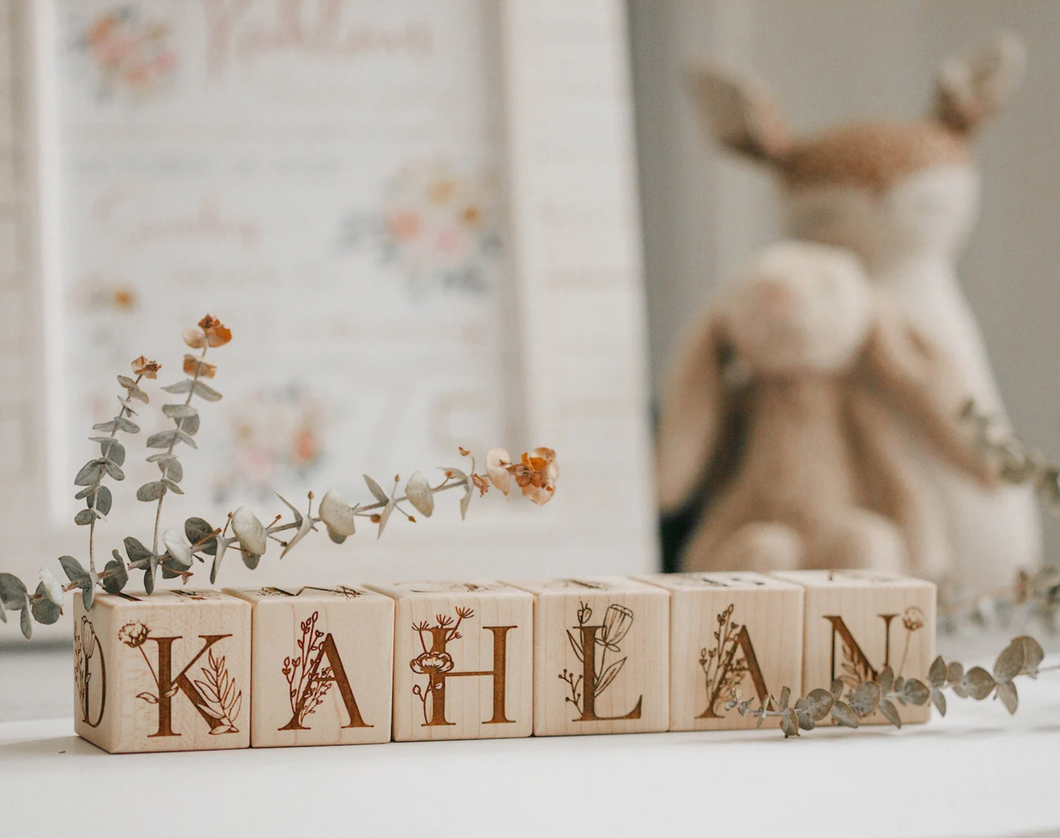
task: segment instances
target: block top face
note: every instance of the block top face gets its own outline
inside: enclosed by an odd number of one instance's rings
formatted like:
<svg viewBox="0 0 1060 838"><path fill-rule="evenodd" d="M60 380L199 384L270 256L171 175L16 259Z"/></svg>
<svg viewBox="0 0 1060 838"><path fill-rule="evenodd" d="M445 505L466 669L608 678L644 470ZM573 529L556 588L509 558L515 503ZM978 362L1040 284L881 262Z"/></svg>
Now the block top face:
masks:
<svg viewBox="0 0 1060 838"><path fill-rule="evenodd" d="M503 582L490 580L473 582L451 581L409 581L386 584L368 584L366 588L397 600L457 595L463 597L487 596L491 597L526 597L526 592Z"/></svg>
<svg viewBox="0 0 1060 838"><path fill-rule="evenodd" d="M806 588L823 589L864 588L868 587L891 588L915 588L920 587L934 589L934 584L928 581L908 576L881 571L863 570L806 570L777 572L770 575L780 579L796 583Z"/></svg>
<svg viewBox="0 0 1060 838"><path fill-rule="evenodd" d="M332 587L318 586L293 586L279 587L269 586L251 589L225 589L225 592L235 597L254 603L261 603L273 601L281 602L296 599L300 602L325 604L342 602L365 601L376 601L390 598L364 587L337 585Z"/></svg>
<svg viewBox="0 0 1060 838"><path fill-rule="evenodd" d="M141 608L152 608L190 606L203 607L230 606L234 604L243 605L242 601L220 591L209 589L193 590L181 589L156 590L152 595L141 592L114 594L96 594L93 607L116 608L134 607Z"/></svg>
<svg viewBox="0 0 1060 838"><path fill-rule="evenodd" d="M660 587L631 577L613 576L595 576L587 577L558 579L539 581L515 581L512 585L536 595L568 595L574 597L593 594L630 593L660 593Z"/></svg>
<svg viewBox="0 0 1060 838"><path fill-rule="evenodd" d="M646 582L674 592L683 591L702 591L723 589L745 591L764 590L801 590L801 585L776 577L748 571L708 572L657 574L646 575L638 578Z"/></svg>

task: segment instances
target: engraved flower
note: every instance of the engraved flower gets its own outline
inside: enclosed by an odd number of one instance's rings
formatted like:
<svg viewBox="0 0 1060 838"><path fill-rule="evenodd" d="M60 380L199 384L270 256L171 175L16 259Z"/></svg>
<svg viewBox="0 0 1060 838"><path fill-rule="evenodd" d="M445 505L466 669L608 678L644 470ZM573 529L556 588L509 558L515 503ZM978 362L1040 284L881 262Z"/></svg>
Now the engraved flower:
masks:
<svg viewBox="0 0 1060 838"><path fill-rule="evenodd" d="M156 379L161 366L158 362L149 360L145 356L141 355L131 363L132 372L136 375L141 375L146 378L151 379Z"/></svg>
<svg viewBox="0 0 1060 838"><path fill-rule="evenodd" d="M91 657L94 651L95 637L95 633L92 625L86 616L82 616L80 628L80 643L82 651L86 658Z"/></svg>
<svg viewBox="0 0 1060 838"><path fill-rule="evenodd" d="M919 607L911 606L903 612L902 623L907 632L916 632L924 626L925 618L923 611Z"/></svg>
<svg viewBox="0 0 1060 838"><path fill-rule="evenodd" d="M126 624L119 630L118 637L121 642L132 648L138 648L144 644L148 638L149 630L145 624L139 621L133 621Z"/></svg>
<svg viewBox="0 0 1060 838"><path fill-rule="evenodd" d="M441 673L446 673L452 670L455 664L450 654L445 652L437 653L425 652L410 662L411 669L418 674L428 674L436 672Z"/></svg>
<svg viewBox="0 0 1060 838"><path fill-rule="evenodd" d="M624 606L611 603L605 614L603 629L597 640L597 644L605 646L608 650L615 652L621 651L618 645L630 630L634 616L632 611Z"/></svg>

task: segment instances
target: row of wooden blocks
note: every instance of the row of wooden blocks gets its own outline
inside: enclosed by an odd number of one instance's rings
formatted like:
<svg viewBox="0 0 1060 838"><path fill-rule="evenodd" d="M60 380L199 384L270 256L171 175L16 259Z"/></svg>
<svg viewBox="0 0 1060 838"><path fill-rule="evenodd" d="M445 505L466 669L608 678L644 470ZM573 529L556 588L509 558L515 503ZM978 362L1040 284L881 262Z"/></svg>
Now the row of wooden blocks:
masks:
<svg viewBox="0 0 1060 838"><path fill-rule="evenodd" d="M776 574L710 573L553 580L539 583L405 583L357 587L159 592L152 596L100 595L90 613L75 599L75 714L77 734L111 752L128 752L369 743L416 740L731 729L753 726L757 719L737 713L736 701L762 702L789 686L794 696L840 678L853 686L889 666L899 675L924 678L935 653L935 587L912 578L857 571L809 571ZM926 721L930 708L901 707L902 722Z"/></svg>

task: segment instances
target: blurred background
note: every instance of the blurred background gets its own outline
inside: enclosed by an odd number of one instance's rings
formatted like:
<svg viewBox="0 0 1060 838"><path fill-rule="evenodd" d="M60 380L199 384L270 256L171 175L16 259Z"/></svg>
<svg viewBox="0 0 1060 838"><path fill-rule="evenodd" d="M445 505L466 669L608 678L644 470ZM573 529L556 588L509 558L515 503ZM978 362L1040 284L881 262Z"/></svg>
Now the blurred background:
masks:
<svg viewBox="0 0 1060 838"><path fill-rule="evenodd" d="M975 142L983 179L982 215L957 271L982 329L1013 424L1025 440L1049 453L1059 451L1060 387L1054 386L1060 205L1059 6L1049 0L813 1L607 0L576 2L245 0L210 2L48 0L5 3L5 130L0 185L9 197L0 227L3 394L0 398L0 520L10 535L4 566L35 580L37 567L62 553L83 555L84 533L73 526L72 476L91 453L87 428L112 414L115 375L140 353L163 362L162 384L179 378L180 332L209 311L232 327L234 342L214 353L223 402L204 406L198 451L184 453L188 495L167 507L175 524L194 513L220 524L226 511L250 502L264 520L281 511L275 490L301 505L306 492L336 487L349 502L367 496L360 478L459 464L458 444L483 455L491 445L556 447L562 472L557 501L542 510L485 497L461 526L455 499L418 527L394 525L378 544L369 532L340 549L319 538L282 567L268 559L253 576L230 561L226 585L420 577L547 575L675 569L674 532L659 534L652 482L651 418L675 342L715 286L782 230L775 187L767 174L716 149L699 124L684 76L690 60L713 56L766 80L799 133L860 117L914 119L930 107L936 70L944 59L1007 28L1027 42L1026 84ZM105 555L126 533L150 540L150 515L130 497L153 467L130 464L128 494L108 524ZM1057 559L1060 530L1048 524L1046 557ZM147 433L161 427L157 399L143 419Z"/></svg>

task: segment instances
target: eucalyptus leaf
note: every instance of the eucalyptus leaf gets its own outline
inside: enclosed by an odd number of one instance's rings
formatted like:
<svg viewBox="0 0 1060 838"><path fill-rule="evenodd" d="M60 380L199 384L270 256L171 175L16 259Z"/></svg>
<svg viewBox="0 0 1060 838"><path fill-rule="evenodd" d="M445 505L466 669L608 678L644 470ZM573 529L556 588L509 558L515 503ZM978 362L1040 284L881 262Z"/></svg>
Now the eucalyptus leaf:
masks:
<svg viewBox="0 0 1060 838"><path fill-rule="evenodd" d="M103 459L102 461L106 472L110 477L116 481L123 481L125 476L121 468L114 462L108 459Z"/></svg>
<svg viewBox="0 0 1060 838"><path fill-rule="evenodd" d="M119 441L112 437L92 437L90 440L97 443L101 446L101 456L112 460L119 466L123 465L126 456L126 452L124 446Z"/></svg>
<svg viewBox="0 0 1060 838"><path fill-rule="evenodd" d="M155 581L154 574L155 570L153 566L144 571L144 579L143 581L145 592L149 595L153 594Z"/></svg>
<svg viewBox="0 0 1060 838"><path fill-rule="evenodd" d="M366 474L363 477L370 491L378 502L385 504L390 500L389 496L373 478Z"/></svg>
<svg viewBox="0 0 1060 838"><path fill-rule="evenodd" d="M872 681L866 681L859 685L850 698L850 707L861 717L869 715L876 710L881 699L881 690L879 684Z"/></svg>
<svg viewBox="0 0 1060 838"><path fill-rule="evenodd" d="M931 700L941 716L945 717L947 708L947 703L945 695L939 689L932 689L931 694Z"/></svg>
<svg viewBox="0 0 1060 838"><path fill-rule="evenodd" d="M194 436L198 432L200 425L200 418L197 413L179 420L179 428L190 436Z"/></svg>
<svg viewBox="0 0 1060 838"><path fill-rule="evenodd" d="M191 545L200 545L194 549L213 556L217 550L217 538L213 536L214 528L204 519L196 517L186 519L184 529L185 535Z"/></svg>
<svg viewBox="0 0 1060 838"><path fill-rule="evenodd" d="M200 380L195 380L192 384L192 389L195 394L209 402L214 402L218 401L222 398L222 394Z"/></svg>
<svg viewBox="0 0 1060 838"><path fill-rule="evenodd" d="M903 700L916 706L923 706L929 701L931 693L930 688L922 682L917 679L910 678L904 685L900 695Z"/></svg>
<svg viewBox="0 0 1060 838"><path fill-rule="evenodd" d="M61 556L58 560L64 572L70 581L82 586L88 582L92 582L89 574L80 563L73 557L67 555Z"/></svg>
<svg viewBox="0 0 1060 838"><path fill-rule="evenodd" d="M102 579L102 584L106 592L112 594L117 594L124 588L128 581L128 572L119 552L116 549L112 551L113 559L107 562L104 569L105 573Z"/></svg>
<svg viewBox="0 0 1060 838"><path fill-rule="evenodd" d="M132 434L139 433L140 429L138 425L123 417L119 416L114 418L115 428L124 432Z"/></svg>
<svg viewBox="0 0 1060 838"><path fill-rule="evenodd" d="M859 727L859 721L858 716L852 708L842 701L836 701L832 707L831 714L833 720L835 724L846 727L855 728Z"/></svg>
<svg viewBox="0 0 1060 838"><path fill-rule="evenodd" d="M138 489L136 495L137 499L144 502L150 502L158 500L165 493L166 487L161 481L154 481L142 485Z"/></svg>
<svg viewBox="0 0 1060 838"><path fill-rule="evenodd" d="M169 460L179 458L178 454L168 451L162 452L147 457L146 462L151 463L161 463Z"/></svg>
<svg viewBox="0 0 1060 838"><path fill-rule="evenodd" d="M106 433L113 433L117 428L117 424L113 419L106 422L96 424L92 426L92 429Z"/></svg>
<svg viewBox="0 0 1060 838"><path fill-rule="evenodd" d="M879 704L878 708L882 714L891 724L900 729L902 725L898 710L890 699L882 699Z"/></svg>
<svg viewBox="0 0 1060 838"><path fill-rule="evenodd" d="M130 562L138 562L151 557L151 553L137 538L129 536L125 538L123 542L128 558Z"/></svg>
<svg viewBox="0 0 1060 838"><path fill-rule="evenodd" d="M163 414L169 418L174 419L185 419L191 417L198 416L198 410L193 406L185 404L167 404L162 407Z"/></svg>
<svg viewBox="0 0 1060 838"><path fill-rule="evenodd" d="M261 558L261 554L253 553L243 550L241 553L243 561L246 567L252 570L256 569L260 562Z"/></svg>
<svg viewBox="0 0 1060 838"><path fill-rule="evenodd" d="M103 460L97 458L86 463L78 472L74 480L74 484L78 486L92 486L98 483L102 473Z"/></svg>
<svg viewBox="0 0 1060 838"><path fill-rule="evenodd" d="M415 471L404 489L410 503L422 514L427 518L431 517L435 504L432 490L426 477L421 471Z"/></svg>
<svg viewBox="0 0 1060 838"><path fill-rule="evenodd" d="M74 523L79 526L85 526L89 525L95 521L97 516L92 509L82 509L74 516Z"/></svg>
<svg viewBox="0 0 1060 838"><path fill-rule="evenodd" d="M813 690L806 696L805 700L807 708L812 715L815 721L820 721L827 717L835 701L834 697L829 691L819 688Z"/></svg>
<svg viewBox="0 0 1060 838"><path fill-rule="evenodd" d="M1015 713L1018 707L1018 693L1015 685L1010 679L999 684L997 688L997 696L1002 702L1008 711L1010 715Z"/></svg>
<svg viewBox="0 0 1060 838"><path fill-rule="evenodd" d="M191 392L192 379L187 379L162 387L162 390L170 393L179 394Z"/></svg>
<svg viewBox="0 0 1060 838"><path fill-rule="evenodd" d="M944 659L939 655L931 665L928 676L929 684L934 688L941 688L946 682L946 672L947 668Z"/></svg>
<svg viewBox="0 0 1060 838"><path fill-rule="evenodd" d="M226 538L215 539L216 548L210 574L210 580L211 584L215 584L220 565L228 546L229 542Z"/></svg>
<svg viewBox="0 0 1060 838"><path fill-rule="evenodd" d="M1013 640L1001 653L994 664L993 671L995 679L999 682L1009 681L1021 674L1026 674L1036 678L1038 667L1044 657L1043 649L1034 639L1026 636L1021 636Z"/></svg>
<svg viewBox="0 0 1060 838"><path fill-rule="evenodd" d="M17 610L22 608L27 599L27 589L23 582L17 577L9 573L0 573L0 602L6 610Z"/></svg>
<svg viewBox="0 0 1060 838"><path fill-rule="evenodd" d="M158 432L152 435L147 439L146 444L148 448L168 448L175 443L177 436L177 429L170 429L164 431Z"/></svg>
<svg viewBox="0 0 1060 838"><path fill-rule="evenodd" d="M888 665L881 671L875 680L884 693L890 692L895 683L895 675L892 668Z"/></svg>
<svg viewBox="0 0 1060 838"><path fill-rule="evenodd" d="M77 492L74 497L77 501L83 499L91 495L95 490L99 484L95 483L85 487Z"/></svg>
<svg viewBox="0 0 1060 838"><path fill-rule="evenodd" d="M961 685L966 695L978 701L984 700L991 694L996 684L991 674L981 667L974 667L965 674Z"/></svg>
<svg viewBox="0 0 1060 838"><path fill-rule="evenodd" d="M794 709L788 708L781 717L781 728L786 738L799 736L799 725L797 715Z"/></svg>
<svg viewBox="0 0 1060 838"><path fill-rule="evenodd" d="M100 516L106 516L110 511L112 507L113 496L109 488L105 486L100 486L94 496L90 495L86 498L86 506L90 509L94 509L98 512Z"/></svg>
<svg viewBox="0 0 1060 838"><path fill-rule="evenodd" d="M193 449L197 449L197 444L189 434L180 429L176 429L176 435L179 440Z"/></svg>
<svg viewBox="0 0 1060 838"><path fill-rule="evenodd" d="M30 603L27 595L20 616L20 628L26 640L32 639L33 630Z"/></svg>
<svg viewBox="0 0 1060 838"><path fill-rule="evenodd" d="M37 588L35 598L32 603L32 615L35 620L42 624L49 625L54 623L58 620L62 613L61 606L51 601L47 596L45 590L45 586L42 581Z"/></svg>
<svg viewBox="0 0 1060 838"><path fill-rule="evenodd" d="M178 484L170 480L163 478L162 483L164 487L173 492L179 495L185 494Z"/></svg>
<svg viewBox="0 0 1060 838"><path fill-rule="evenodd" d="M327 533L328 531L329 538L336 544L343 544L347 540L348 536L342 535L328 528Z"/></svg>

